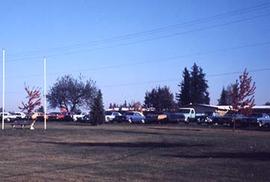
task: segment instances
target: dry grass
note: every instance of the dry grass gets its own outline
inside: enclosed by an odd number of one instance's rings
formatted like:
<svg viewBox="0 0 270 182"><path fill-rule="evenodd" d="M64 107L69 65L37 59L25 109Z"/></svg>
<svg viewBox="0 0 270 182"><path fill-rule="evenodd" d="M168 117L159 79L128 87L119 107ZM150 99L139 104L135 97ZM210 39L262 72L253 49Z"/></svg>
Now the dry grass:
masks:
<svg viewBox="0 0 270 182"><path fill-rule="evenodd" d="M264 131L251 131L239 130L234 133L228 129L178 125L161 126L157 125L117 125L83 126L70 123L49 123L47 131L42 130L42 124L38 123L37 129L33 131L26 129L14 129L8 128L0 133L1 140L0 177L1 181L270 181L270 132Z"/></svg>

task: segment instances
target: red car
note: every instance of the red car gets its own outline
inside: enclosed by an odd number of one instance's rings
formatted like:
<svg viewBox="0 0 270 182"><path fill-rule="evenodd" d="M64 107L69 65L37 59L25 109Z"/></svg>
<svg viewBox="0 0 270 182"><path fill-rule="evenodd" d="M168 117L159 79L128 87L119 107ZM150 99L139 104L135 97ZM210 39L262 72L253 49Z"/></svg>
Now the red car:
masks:
<svg viewBox="0 0 270 182"><path fill-rule="evenodd" d="M60 120L64 120L65 116L63 113L57 112L52 112L48 114L48 120L54 120L59 121Z"/></svg>

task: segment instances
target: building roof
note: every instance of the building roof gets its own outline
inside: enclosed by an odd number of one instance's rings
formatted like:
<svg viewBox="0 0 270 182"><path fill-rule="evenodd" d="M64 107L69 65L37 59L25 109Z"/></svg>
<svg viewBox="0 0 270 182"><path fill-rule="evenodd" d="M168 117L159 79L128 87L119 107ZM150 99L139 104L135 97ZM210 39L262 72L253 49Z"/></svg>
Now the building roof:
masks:
<svg viewBox="0 0 270 182"><path fill-rule="evenodd" d="M270 111L270 106L268 105L264 105L260 106L254 106L251 108L256 109L269 109Z"/></svg>

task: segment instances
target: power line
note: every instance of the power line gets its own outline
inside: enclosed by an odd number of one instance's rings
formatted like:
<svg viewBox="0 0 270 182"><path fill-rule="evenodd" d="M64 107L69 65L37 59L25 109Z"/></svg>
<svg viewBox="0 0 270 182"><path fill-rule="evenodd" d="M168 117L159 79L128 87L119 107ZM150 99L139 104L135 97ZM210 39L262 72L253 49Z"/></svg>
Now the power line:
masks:
<svg viewBox="0 0 270 182"><path fill-rule="evenodd" d="M168 82L172 82L179 81L179 79L173 78L172 79L160 80L156 80L141 82L134 82L124 83L108 85L103 85L103 87L118 87L133 86L145 84L150 84L155 83L155 84L159 83ZM231 72L219 73L206 75L206 77L216 77L227 76L239 74L243 73L243 71L234 71L236 72ZM249 70L249 73L254 73L259 72L270 71L270 68L263 68L259 69L255 69Z"/></svg>
<svg viewBox="0 0 270 182"><path fill-rule="evenodd" d="M265 14L263 15L253 16L253 17L241 19L233 21L220 24L216 24L216 25L199 28L193 30L176 33L150 38L137 41L123 44L119 44L112 46L102 47L98 47L89 50L89 48L87 49L82 50L70 51L63 54L73 54L78 52L96 50L105 49L122 46L130 45L148 41L150 41L167 38L181 35L194 32L201 31L218 27L232 24L259 18L267 16L269 16L269 14ZM212 18L216 18L219 17L224 14L225 13L222 14L216 15L208 18L196 20L182 24L179 25L188 25L190 26L193 21L193 25L196 21L197 23L203 20L208 20ZM39 56L31 56L33 57L28 57L17 59L13 59L14 61L18 60L35 59L41 57ZM128 38L129 37L134 34L134 36L137 34L143 34L143 32L138 32L140 33L127 34L122 36L118 36L118 38L121 37L126 37L128 34ZM105 42L117 38L112 38L108 39L104 39L103 42L106 41ZM57 54L51 54L53 55L49 55L49 57L55 57L59 55ZM262 5L268 5L263 8L268 8L269 3L265 3ZM148 34L149 36L150 31L144 31L149 33ZM162 28L157 28L160 29L165 29L164 27ZM176 26L177 24L175 25L171 25L170 27L172 26ZM229 12L231 13L233 12L235 13L236 11ZM153 29L152 31L153 33L155 29ZM103 41L95 41L97 42L101 42ZM73 47L69 46L69 49ZM225 14L229 14L230 13L226 13ZM258 6L254 6L257 7L258 9ZM77 46L72 46L75 47ZM58 49L60 48L55 48Z"/></svg>
<svg viewBox="0 0 270 182"><path fill-rule="evenodd" d="M202 56L214 54L222 52L232 51L247 48L262 46L265 46L270 45L270 41L264 41L266 42L261 42L250 44L245 44L243 45L226 48L219 49L203 52L192 53L183 55L169 57L164 59L162 59L156 60L158 59L147 61L139 61L131 63L118 64L105 66L98 67L94 68L84 69L75 70L71 70L68 72L73 72L94 71L110 69L116 69L129 66L136 65L149 64L154 63L158 63L168 61L173 61L182 58L197 56ZM14 76L9 76L13 78L15 77L17 78L28 77L37 77L44 76L41 74L34 74L30 75L26 75ZM58 73L49 73L48 76L56 75L60 75L64 73L56 72Z"/></svg>
<svg viewBox="0 0 270 182"><path fill-rule="evenodd" d="M178 78L170 78L172 79L158 80L152 80L140 82L130 82L115 84L105 85L101 85L101 87L106 88L118 87L135 86L149 84L155 84L167 82L176 82L181 80ZM243 73L243 71L235 71L233 72L226 72L222 73L206 74L206 77L219 77L235 75ZM256 69L252 69L247 72L251 73L255 73L260 72L270 71L270 68L260 68ZM6 93L9 94L17 94L22 92L11 91Z"/></svg>

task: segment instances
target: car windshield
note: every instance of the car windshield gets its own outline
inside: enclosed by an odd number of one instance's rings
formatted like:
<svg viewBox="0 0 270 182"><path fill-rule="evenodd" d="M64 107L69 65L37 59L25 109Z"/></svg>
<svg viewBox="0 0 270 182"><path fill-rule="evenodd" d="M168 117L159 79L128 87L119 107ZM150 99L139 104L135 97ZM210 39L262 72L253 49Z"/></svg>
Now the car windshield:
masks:
<svg viewBox="0 0 270 182"><path fill-rule="evenodd" d="M111 111L107 111L106 110L105 115L111 115L113 113Z"/></svg>
<svg viewBox="0 0 270 182"><path fill-rule="evenodd" d="M190 109L181 109L177 112L182 113L190 113Z"/></svg>
<svg viewBox="0 0 270 182"><path fill-rule="evenodd" d="M57 112L52 112L49 114L60 114Z"/></svg>
<svg viewBox="0 0 270 182"><path fill-rule="evenodd" d="M250 117L263 117L263 114L255 113L253 114L251 114Z"/></svg>
<svg viewBox="0 0 270 182"><path fill-rule="evenodd" d="M111 113L115 116L120 116L121 114L117 112L116 112Z"/></svg>
<svg viewBox="0 0 270 182"><path fill-rule="evenodd" d="M134 115L134 113L132 112L126 112L125 115Z"/></svg>

